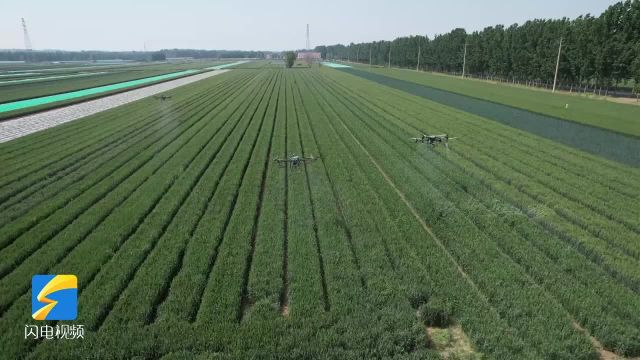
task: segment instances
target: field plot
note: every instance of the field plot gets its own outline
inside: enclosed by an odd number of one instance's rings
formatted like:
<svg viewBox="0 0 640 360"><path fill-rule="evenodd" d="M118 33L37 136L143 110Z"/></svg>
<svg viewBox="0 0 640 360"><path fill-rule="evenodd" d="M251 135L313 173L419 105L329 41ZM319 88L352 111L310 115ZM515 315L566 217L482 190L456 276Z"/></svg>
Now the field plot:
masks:
<svg viewBox="0 0 640 360"><path fill-rule="evenodd" d="M81 357L89 351L94 357L186 359L195 357L244 358L271 356L283 358L394 358L597 359L608 352L640 357L640 194L639 171L476 116L329 68L283 69L259 63L170 91L172 103L143 100L0 145L0 347L8 358ZM76 273L79 283L79 318L88 330L84 341L24 341L24 325L31 323L30 278L35 273ZM407 141L425 130L457 134L448 151ZM295 154L319 159L300 166L280 166L273 160Z"/></svg>
<svg viewBox="0 0 640 360"><path fill-rule="evenodd" d="M358 68L387 76L409 81L460 94L511 106L580 123L615 131L624 134L640 137L640 104L623 104L602 100L593 99L575 94L561 93L552 94L550 91L520 87L485 81L469 79L463 79L451 76L403 69L392 69L359 65L353 65Z"/></svg>
<svg viewBox="0 0 640 360"><path fill-rule="evenodd" d="M0 78L0 105L18 101L59 94L114 84L123 82L148 78L189 70L197 70L225 63L224 61L194 61L181 63L162 63L102 66L68 67L61 65L43 65L45 69L39 70L36 66L30 67L27 73L3 72ZM4 112L0 112L0 119L4 119L35 111L47 109L51 107L69 104L76 101L59 101L53 104L47 104L26 109ZM82 97L83 100L105 94L94 94ZM15 75L28 74L24 76Z"/></svg>

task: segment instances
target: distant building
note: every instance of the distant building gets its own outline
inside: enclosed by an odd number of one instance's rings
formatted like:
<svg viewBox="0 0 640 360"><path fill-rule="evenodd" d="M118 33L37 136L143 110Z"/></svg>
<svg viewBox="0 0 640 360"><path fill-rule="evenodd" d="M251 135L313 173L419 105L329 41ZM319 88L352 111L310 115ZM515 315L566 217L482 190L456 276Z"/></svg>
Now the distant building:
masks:
<svg viewBox="0 0 640 360"><path fill-rule="evenodd" d="M317 61L321 60L321 52L305 51L303 52L298 52L297 54L297 58L298 60Z"/></svg>

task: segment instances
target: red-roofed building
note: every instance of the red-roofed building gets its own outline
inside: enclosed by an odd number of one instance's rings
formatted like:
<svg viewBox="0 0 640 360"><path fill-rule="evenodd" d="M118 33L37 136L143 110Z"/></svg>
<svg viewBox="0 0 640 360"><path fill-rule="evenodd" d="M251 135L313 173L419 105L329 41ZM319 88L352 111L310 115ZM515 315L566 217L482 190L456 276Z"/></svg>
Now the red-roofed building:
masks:
<svg viewBox="0 0 640 360"><path fill-rule="evenodd" d="M306 51L304 52L298 52L297 55L297 59L299 60L303 60L314 61L321 60L321 54L320 52Z"/></svg>

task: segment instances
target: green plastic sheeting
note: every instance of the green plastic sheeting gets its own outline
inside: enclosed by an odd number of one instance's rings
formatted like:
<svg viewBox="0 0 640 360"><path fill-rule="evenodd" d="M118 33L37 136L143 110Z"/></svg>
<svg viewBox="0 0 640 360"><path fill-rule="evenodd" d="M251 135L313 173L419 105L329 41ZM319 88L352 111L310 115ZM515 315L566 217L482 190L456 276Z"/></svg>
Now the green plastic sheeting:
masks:
<svg viewBox="0 0 640 360"><path fill-rule="evenodd" d="M249 62L250 61L237 61L237 62L219 65L218 65L211 67L206 68L205 70L217 70L242 64Z"/></svg>
<svg viewBox="0 0 640 360"><path fill-rule="evenodd" d="M187 70L161 75L140 79L123 82L115 84L102 86L81 90L29 99L0 104L0 113L24 109L30 107L39 106L56 102L70 100L106 92L123 89L149 83L196 73L202 70L191 69Z"/></svg>
<svg viewBox="0 0 640 360"><path fill-rule="evenodd" d="M341 64L330 62L324 62L320 63L324 66L326 66L332 68L351 68L351 66Z"/></svg>
<svg viewBox="0 0 640 360"><path fill-rule="evenodd" d="M245 63L250 61L238 61L233 63L223 64L203 69L193 69L161 75L135 80L109 85L102 86L81 90L29 99L0 104L0 113L24 109L26 108L79 98L91 95L122 89L158 81L183 76L209 70L217 70Z"/></svg>
<svg viewBox="0 0 640 360"><path fill-rule="evenodd" d="M14 84L19 83L33 82L47 80L67 78L82 77L93 76L95 75L106 74L110 72L93 72L91 73L86 73L67 75L52 76L44 77L33 78L21 79L12 80L0 81L0 85Z"/></svg>

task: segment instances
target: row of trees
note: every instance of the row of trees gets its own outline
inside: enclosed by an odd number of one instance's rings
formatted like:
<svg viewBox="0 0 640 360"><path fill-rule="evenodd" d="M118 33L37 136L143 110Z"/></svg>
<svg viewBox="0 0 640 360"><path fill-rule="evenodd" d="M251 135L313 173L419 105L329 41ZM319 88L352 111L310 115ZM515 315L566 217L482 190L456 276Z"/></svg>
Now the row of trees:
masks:
<svg viewBox="0 0 640 360"><path fill-rule="evenodd" d="M532 20L521 25L515 24L508 27L501 25L494 26L470 33L458 28L448 33L436 36L432 39L426 36L399 37L394 40L344 45L318 46L315 50L322 53L323 58L340 59L368 63L371 55L371 64L386 65L390 64L394 66L413 68L419 67L424 70L443 72L462 72L465 43L467 47L465 72L481 76L491 76L526 80L547 81L553 80L560 39L562 38L562 54L560 59L559 80L565 82L605 86L626 84L631 79L640 85L640 0L628 0L612 5L597 18L588 14L572 20L565 18L558 20Z"/></svg>
<svg viewBox="0 0 640 360"><path fill-rule="evenodd" d="M32 51L20 50L0 50L0 61L16 61L39 62L62 61L87 61L110 60L117 59L138 61L161 60L174 57L192 57L197 59L210 58L264 58L264 53L257 51L223 50L170 49L166 49L154 52L134 51L73 51L51 50L36 50Z"/></svg>

